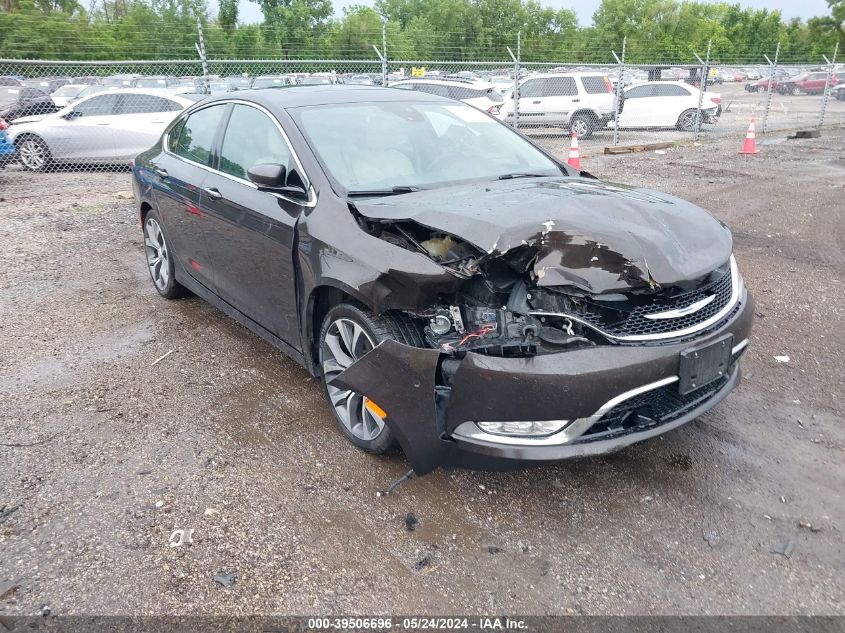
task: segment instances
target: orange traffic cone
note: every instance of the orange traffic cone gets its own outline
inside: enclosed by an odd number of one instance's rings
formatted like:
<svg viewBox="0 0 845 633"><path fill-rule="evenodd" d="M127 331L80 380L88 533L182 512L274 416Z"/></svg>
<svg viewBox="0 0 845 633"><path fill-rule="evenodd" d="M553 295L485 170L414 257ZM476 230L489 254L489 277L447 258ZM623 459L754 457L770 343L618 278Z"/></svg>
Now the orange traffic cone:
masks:
<svg viewBox="0 0 845 633"><path fill-rule="evenodd" d="M739 154L756 154L760 152L756 148L756 138L755 125L756 117L752 117L742 148Z"/></svg>
<svg viewBox="0 0 845 633"><path fill-rule="evenodd" d="M581 169L580 155L577 137L577 133L572 131L572 137L567 164L580 171Z"/></svg>

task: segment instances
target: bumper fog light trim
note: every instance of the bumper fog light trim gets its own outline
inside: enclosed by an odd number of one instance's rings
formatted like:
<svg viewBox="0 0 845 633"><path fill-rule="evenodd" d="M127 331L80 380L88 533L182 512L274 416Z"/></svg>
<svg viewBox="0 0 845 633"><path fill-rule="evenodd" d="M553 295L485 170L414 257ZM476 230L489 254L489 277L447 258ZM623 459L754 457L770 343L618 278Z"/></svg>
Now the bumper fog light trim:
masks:
<svg viewBox="0 0 845 633"><path fill-rule="evenodd" d="M522 437L528 438L533 437L543 437L551 435L558 432L571 422L568 420L549 420L547 421L479 421L475 423L483 432L501 436Z"/></svg>

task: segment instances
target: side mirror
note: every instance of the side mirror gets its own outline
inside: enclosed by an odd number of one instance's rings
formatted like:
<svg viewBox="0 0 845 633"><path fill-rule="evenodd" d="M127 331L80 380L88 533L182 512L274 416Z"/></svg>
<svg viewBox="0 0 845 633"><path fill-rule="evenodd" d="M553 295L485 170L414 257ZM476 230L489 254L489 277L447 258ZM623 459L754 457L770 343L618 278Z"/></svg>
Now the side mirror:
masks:
<svg viewBox="0 0 845 633"><path fill-rule="evenodd" d="M61 117L67 120L71 120L82 116L81 112L74 110L72 110Z"/></svg>
<svg viewBox="0 0 845 633"><path fill-rule="evenodd" d="M281 193L306 198L308 193L303 187L287 184L287 170L285 166L280 164L256 164L249 169L247 174L250 181L254 183L260 191L264 191L272 193Z"/></svg>

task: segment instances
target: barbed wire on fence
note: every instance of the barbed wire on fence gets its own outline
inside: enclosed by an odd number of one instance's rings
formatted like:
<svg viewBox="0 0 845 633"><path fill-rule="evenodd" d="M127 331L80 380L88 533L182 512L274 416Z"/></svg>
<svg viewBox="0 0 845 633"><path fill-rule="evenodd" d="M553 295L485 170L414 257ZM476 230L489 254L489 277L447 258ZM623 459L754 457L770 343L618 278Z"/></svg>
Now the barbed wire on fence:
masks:
<svg viewBox="0 0 845 633"><path fill-rule="evenodd" d="M625 145L664 145L723 136L742 136L752 118L761 116L763 132L845 123L845 69L832 59L795 59L775 44L755 59L709 58L706 45L700 52L668 46L646 56L626 43L622 59L609 50L590 46L589 63L580 56L534 60L521 41L506 48L507 57L461 60L456 47L440 46L437 58L415 59L393 49L385 27L372 35L369 50L355 58L310 56L302 58L234 59L215 57L200 31L183 59L90 60L0 59L0 116L8 120L0 131L0 162L38 171L70 167L124 169L130 158L152 145L178 113L207 95L264 87L289 87L302 84L339 83L409 88L462 100L513 126L535 142L563 159L574 131L587 149Z"/></svg>

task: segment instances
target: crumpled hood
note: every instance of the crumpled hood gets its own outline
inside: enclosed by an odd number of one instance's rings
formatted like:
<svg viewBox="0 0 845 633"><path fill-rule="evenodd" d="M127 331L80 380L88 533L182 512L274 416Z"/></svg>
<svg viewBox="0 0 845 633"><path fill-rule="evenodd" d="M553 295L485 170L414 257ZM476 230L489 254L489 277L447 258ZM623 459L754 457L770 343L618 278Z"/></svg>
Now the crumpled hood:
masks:
<svg viewBox="0 0 845 633"><path fill-rule="evenodd" d="M354 201L358 212L371 219L408 220L453 235L475 245L493 257L500 256L533 272L539 286L573 285L594 294L629 290L633 288L680 285L699 278L725 263L732 253L732 237L726 226L695 205L667 194L584 178L547 177L462 185L366 201Z"/></svg>

